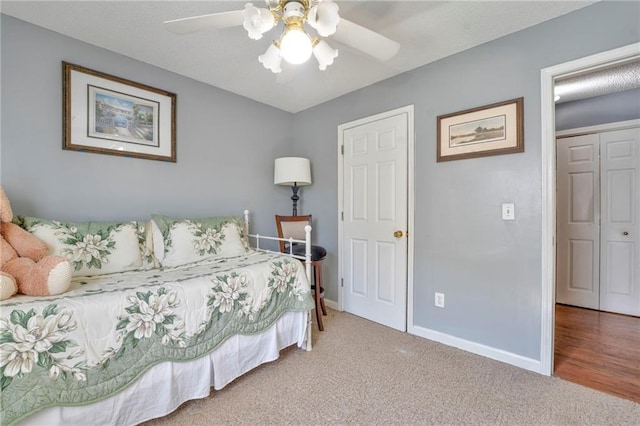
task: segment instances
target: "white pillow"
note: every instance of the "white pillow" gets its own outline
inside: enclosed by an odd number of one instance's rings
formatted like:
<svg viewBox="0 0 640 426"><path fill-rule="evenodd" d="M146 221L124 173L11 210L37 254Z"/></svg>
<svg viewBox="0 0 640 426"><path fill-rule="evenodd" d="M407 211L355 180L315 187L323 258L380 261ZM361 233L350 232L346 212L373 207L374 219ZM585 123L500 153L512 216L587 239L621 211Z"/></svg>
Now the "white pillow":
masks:
<svg viewBox="0 0 640 426"><path fill-rule="evenodd" d="M246 254L247 250L243 238L242 220L238 217L214 217L198 219L176 219L159 215L152 215L152 227L154 251L156 257L164 267L174 267L206 259L236 256Z"/></svg>
<svg viewBox="0 0 640 426"><path fill-rule="evenodd" d="M18 222L23 228L40 239L49 246L49 254L64 256L69 260L73 269L73 276L89 276L120 272L143 268L143 256L140 249L146 238L144 234L144 222L68 222L54 221L30 217L19 217Z"/></svg>

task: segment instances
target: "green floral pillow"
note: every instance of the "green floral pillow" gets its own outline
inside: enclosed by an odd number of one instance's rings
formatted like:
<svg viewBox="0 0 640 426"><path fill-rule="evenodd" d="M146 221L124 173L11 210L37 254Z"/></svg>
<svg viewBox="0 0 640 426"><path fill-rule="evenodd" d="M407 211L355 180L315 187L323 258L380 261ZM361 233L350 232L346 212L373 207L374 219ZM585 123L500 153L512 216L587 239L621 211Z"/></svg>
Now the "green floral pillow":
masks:
<svg viewBox="0 0 640 426"><path fill-rule="evenodd" d="M198 219L176 219L159 215L152 215L154 253L156 257L164 267L170 267L182 265L210 258L239 256L246 253L247 249L243 234L243 220L238 217L214 217Z"/></svg>
<svg viewBox="0 0 640 426"><path fill-rule="evenodd" d="M86 276L99 275L137 269L153 265L154 261L147 234L145 222L132 221L128 222L65 222L48 220L30 217L17 217L16 222L25 229L43 241L49 246L50 254L65 256L71 263L74 276Z"/></svg>

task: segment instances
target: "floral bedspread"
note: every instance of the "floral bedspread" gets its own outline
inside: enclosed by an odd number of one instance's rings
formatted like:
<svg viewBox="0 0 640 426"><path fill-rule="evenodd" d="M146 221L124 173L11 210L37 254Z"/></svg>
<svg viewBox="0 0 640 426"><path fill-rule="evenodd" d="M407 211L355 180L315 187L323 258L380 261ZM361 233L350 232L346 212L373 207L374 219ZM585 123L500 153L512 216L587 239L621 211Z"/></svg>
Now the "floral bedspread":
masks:
<svg viewBox="0 0 640 426"><path fill-rule="evenodd" d="M313 306L302 262L277 254L252 251L241 256L199 262L181 267L135 271L99 276L74 278L71 290L63 295L47 297L17 296L0 303L0 424L11 424L45 407L82 405L100 400L117 393L155 364L165 361L183 361L195 359L209 353L232 334L258 334L270 327L284 312L310 310Z"/></svg>

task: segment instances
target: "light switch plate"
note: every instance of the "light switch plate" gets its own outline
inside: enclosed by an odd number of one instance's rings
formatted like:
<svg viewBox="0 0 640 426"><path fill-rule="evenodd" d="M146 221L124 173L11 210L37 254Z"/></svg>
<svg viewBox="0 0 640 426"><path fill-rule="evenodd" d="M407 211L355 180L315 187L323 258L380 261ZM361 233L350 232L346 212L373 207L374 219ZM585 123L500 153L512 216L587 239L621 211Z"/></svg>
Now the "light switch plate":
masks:
<svg viewBox="0 0 640 426"><path fill-rule="evenodd" d="M515 207L514 203L503 203L502 206L502 219L505 220L515 220Z"/></svg>

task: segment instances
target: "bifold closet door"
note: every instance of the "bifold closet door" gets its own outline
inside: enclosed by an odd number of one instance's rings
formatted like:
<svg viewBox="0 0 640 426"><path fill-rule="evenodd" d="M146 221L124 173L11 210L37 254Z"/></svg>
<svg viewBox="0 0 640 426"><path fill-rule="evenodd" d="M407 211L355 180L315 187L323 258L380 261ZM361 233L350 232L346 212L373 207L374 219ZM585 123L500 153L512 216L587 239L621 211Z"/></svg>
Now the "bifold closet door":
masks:
<svg viewBox="0 0 640 426"><path fill-rule="evenodd" d="M557 139L557 253L556 302L617 313L640 316L640 250L639 246L640 222L640 129L637 128Z"/></svg>
<svg viewBox="0 0 640 426"><path fill-rule="evenodd" d="M600 310L640 316L640 251L638 245L640 230L639 218L640 198L640 128L600 133L601 191L602 195L601 212L601 237Z"/></svg>
<svg viewBox="0 0 640 426"><path fill-rule="evenodd" d="M556 301L560 303L595 309L599 309L600 241L600 231L599 226L600 216L599 138L597 134L579 136L557 139L557 261L556 284Z"/></svg>

